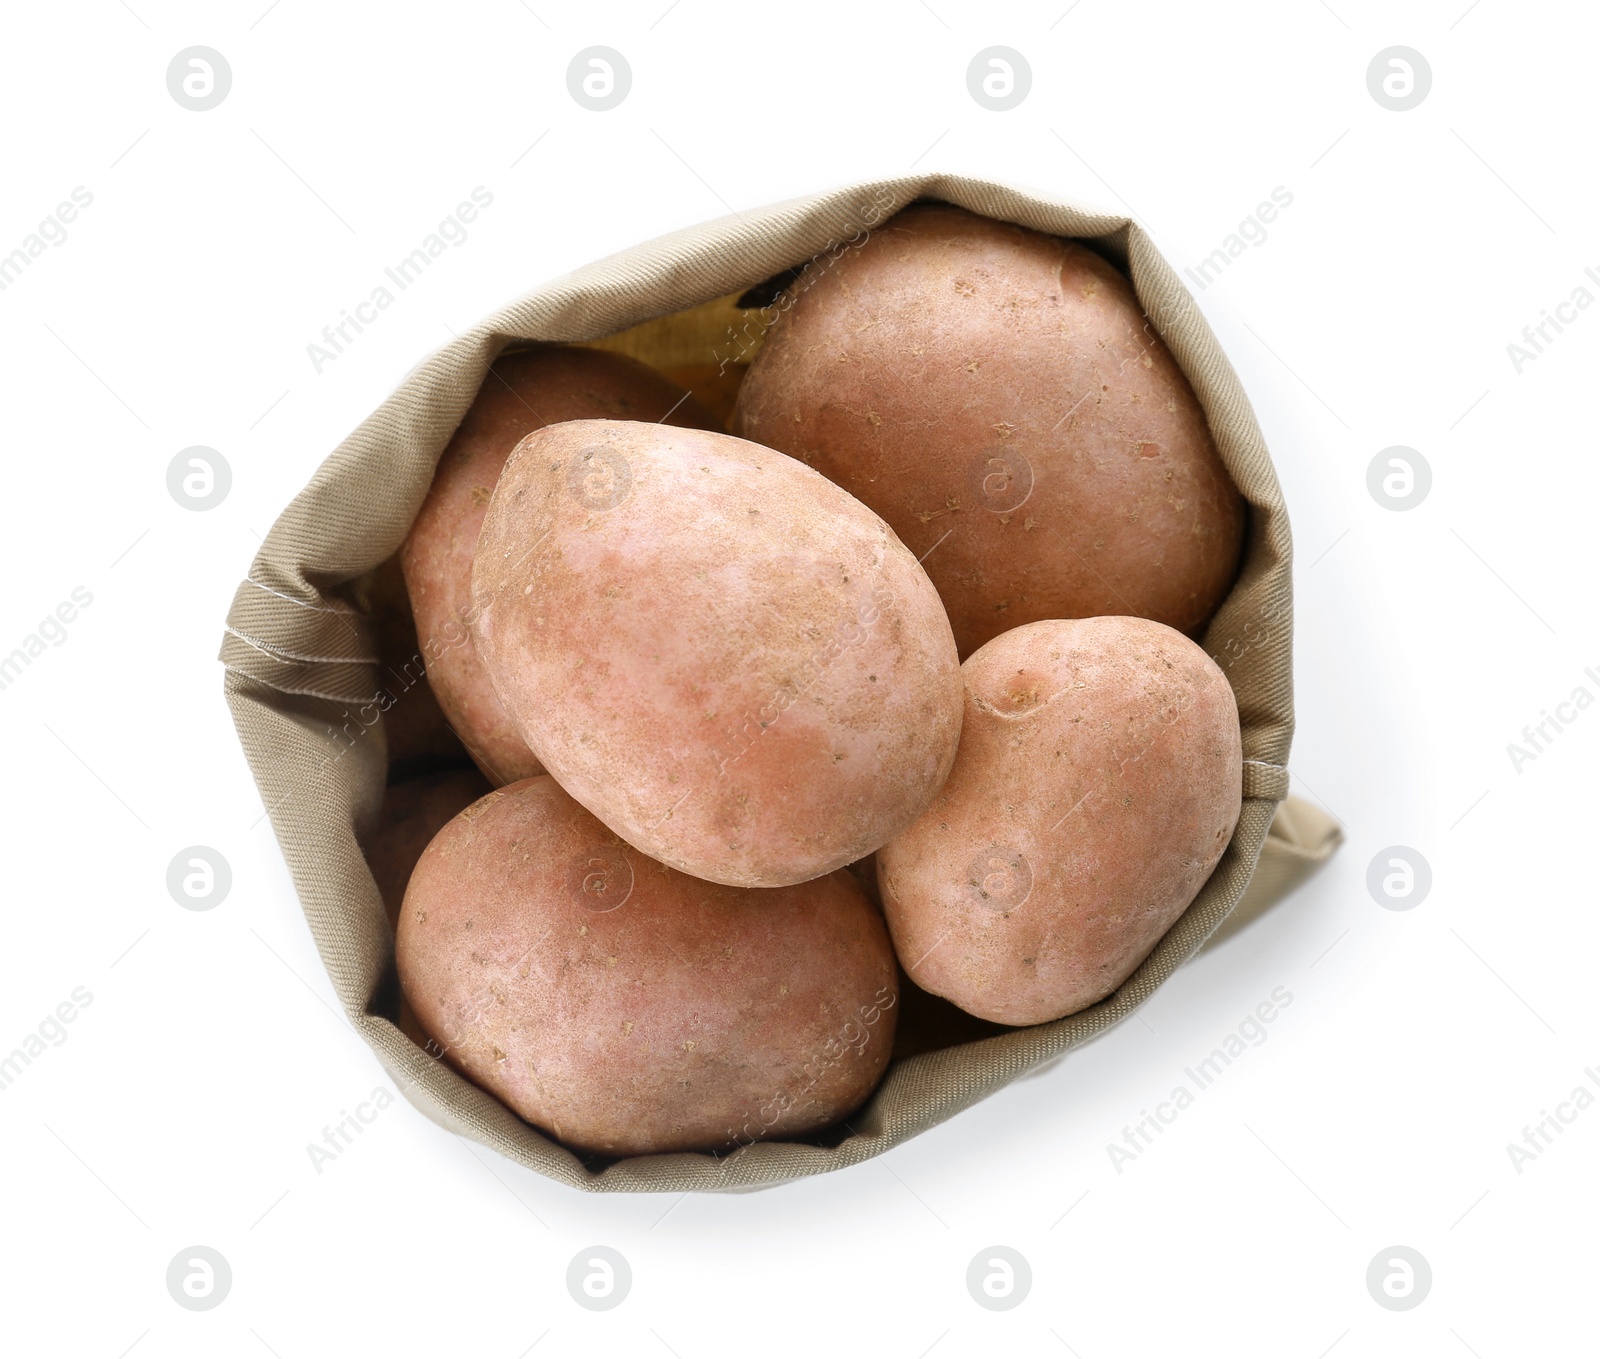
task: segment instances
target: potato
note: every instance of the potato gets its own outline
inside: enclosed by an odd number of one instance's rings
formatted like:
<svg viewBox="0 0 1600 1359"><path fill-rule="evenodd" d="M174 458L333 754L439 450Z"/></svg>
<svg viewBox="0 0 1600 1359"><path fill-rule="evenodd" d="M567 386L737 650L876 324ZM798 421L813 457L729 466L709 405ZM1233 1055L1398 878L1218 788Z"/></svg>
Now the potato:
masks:
<svg viewBox="0 0 1600 1359"><path fill-rule="evenodd" d="M547 345L500 356L441 457L432 485L400 554L430 682L443 711L474 760L496 785L541 772L541 767L502 708L483 672L470 632L472 559L488 501L507 457L522 437L548 424L591 417L612 417L708 428L720 427L691 396L639 361L620 354L575 347Z"/></svg>
<svg viewBox="0 0 1600 1359"><path fill-rule="evenodd" d="M392 927L396 924L407 883L420 856L437 833L458 814L492 789L481 774L471 769L453 769L413 778L386 788L377 826L366 849L366 858L376 880Z"/></svg>
<svg viewBox="0 0 1600 1359"><path fill-rule="evenodd" d="M882 919L843 870L798 886L756 892L698 881L650 860L624 844L545 776L494 791L451 822L424 851L406 895L396 944L401 986L425 1029L456 1069L572 1149L612 1156L733 1147L756 1139L810 1134L851 1113L880 1081L893 1046L897 992L896 964Z"/></svg>
<svg viewBox="0 0 1600 1359"><path fill-rule="evenodd" d="M1071 1014L1107 996L1129 976L1198 893L1227 846L1241 810L1241 739L1235 698L1222 672L1196 644L1162 624L1135 618L1038 621L1007 633L978 650L963 666L967 710L957 762L941 793L917 823L878 852L880 889L897 954L914 982L981 1018L1012 1025L1036 1024Z"/></svg>
<svg viewBox="0 0 1600 1359"><path fill-rule="evenodd" d="M454 769L410 779L387 787L377 826L366 849L366 858L377 883L392 930L396 926L407 883L420 856L440 829L491 789L484 777L474 769ZM420 1047L429 1042L402 994L396 1019L397 1027Z"/></svg>
<svg viewBox="0 0 1600 1359"><path fill-rule="evenodd" d="M358 610L368 616L375 635L378 665L376 701L346 708L337 740L342 747L358 739L372 739L372 729L381 721L391 778L406 780L424 771L467 760L466 751L450 725L431 690L398 557L389 559L371 572L351 583L345 593Z"/></svg>
<svg viewBox="0 0 1600 1359"><path fill-rule="evenodd" d="M974 1017L947 1000L924 991L902 973L900 977L899 1012L891 1060L897 1062L932 1051L944 1050L1008 1032L1005 1026Z"/></svg>
<svg viewBox="0 0 1600 1359"><path fill-rule="evenodd" d="M876 853L846 865L846 870L857 883L874 907L881 911L882 907L877 880Z"/></svg>
<svg viewBox="0 0 1600 1359"><path fill-rule="evenodd" d="M731 430L811 464L883 516L925 566L948 610L962 657L1010 628L1041 619L1138 614L1196 634L1220 603L1238 571L1245 519L1243 502L1221 463L1197 399L1167 348L1148 324L1126 276L1081 244L981 217L947 204L909 207L832 264L808 266L740 388Z"/></svg>
<svg viewBox="0 0 1600 1359"><path fill-rule="evenodd" d="M580 421L545 428L522 442L507 465L488 510L474 568L475 638L499 697L539 759L561 786L631 846L686 873L729 885L770 888L809 880L862 858L911 823L934 796L952 763L961 723L961 684L955 646L937 594L914 558L880 519L828 480L783 455L727 435L614 421Z"/></svg>
<svg viewBox="0 0 1600 1359"><path fill-rule="evenodd" d="M723 364L697 364L663 370L663 375L671 381L688 390L701 405L715 420L715 428L725 431L731 419L738 389L748 366L741 363Z"/></svg>

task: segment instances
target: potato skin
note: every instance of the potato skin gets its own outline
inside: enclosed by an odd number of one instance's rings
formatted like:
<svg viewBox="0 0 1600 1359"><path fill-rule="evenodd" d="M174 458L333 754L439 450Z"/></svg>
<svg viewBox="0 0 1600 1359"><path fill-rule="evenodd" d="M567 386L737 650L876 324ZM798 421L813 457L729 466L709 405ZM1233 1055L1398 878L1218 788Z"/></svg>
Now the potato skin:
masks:
<svg viewBox="0 0 1600 1359"><path fill-rule="evenodd" d="M390 785L385 791L377 827L366 849L366 857L380 891L391 926L395 926L410 874L433 837L460 812L492 790L479 771L464 768L437 772Z"/></svg>
<svg viewBox="0 0 1600 1359"><path fill-rule="evenodd" d="M727 432L738 390L748 366L742 363L722 363L718 364L696 364L663 370L663 375L671 381L688 390L714 420L716 430Z"/></svg>
<svg viewBox="0 0 1600 1359"><path fill-rule="evenodd" d="M957 762L940 795L916 824L877 853L883 904L898 955L913 981L981 1018L1012 1025L1036 1024L1071 1014L1107 996L1129 976L1198 893L1230 841L1241 808L1242 758L1237 704L1225 677L1202 649L1172 629L1137 617L1039 621L1004 634L976 652L963 666L967 712Z"/></svg>
<svg viewBox="0 0 1600 1359"><path fill-rule="evenodd" d="M962 657L1012 627L1047 618L1137 614L1197 635L1238 573L1245 521L1244 502L1221 464L1198 401L1167 348L1147 322L1127 278L1085 246L940 204L911 206L827 268L811 265L740 387L731 429L813 465L883 516L923 563L946 605Z"/></svg>
<svg viewBox="0 0 1600 1359"><path fill-rule="evenodd" d="M493 792L453 820L423 853L405 897L396 954L404 993L438 1049L463 1074L574 1150L609 1155L724 1149L766 1137L804 1135L846 1117L873 1090L888 1064L896 1021L897 973L884 921L844 871L798 886L757 892L707 883L673 871L626 846L544 775Z"/></svg>
<svg viewBox="0 0 1600 1359"><path fill-rule="evenodd" d="M641 362L624 355L579 347L544 345L497 358L444 453L400 556L430 682L442 710L476 763L496 785L543 771L505 712L483 671L470 631L472 559L488 502L508 455L523 437L546 424L589 417L615 417L705 428L720 427L692 396Z"/></svg>
<svg viewBox="0 0 1600 1359"><path fill-rule="evenodd" d="M1006 1026L975 1017L949 1001L925 991L902 973L900 979L899 1014L891 1060L897 1062L928 1052L952 1048L1008 1032Z"/></svg>
<svg viewBox="0 0 1600 1359"><path fill-rule="evenodd" d="M823 477L776 452L726 435L613 421L582 421L547 427L522 442L506 466L485 521L474 570L476 640L502 701L549 773L628 844L686 873L730 885L773 888L818 877L870 853L916 818L941 786L954 758L962 716L959 666L945 613L926 575L884 522Z"/></svg>
<svg viewBox="0 0 1600 1359"><path fill-rule="evenodd" d="M379 695L374 706L382 709L382 726L391 778L408 779L420 772L467 759L466 752L431 690L402 571L396 555L350 585L346 596L371 621L377 650ZM350 733L365 724L371 710L357 710L346 719Z"/></svg>
<svg viewBox="0 0 1600 1359"><path fill-rule="evenodd" d="M433 837L460 812L491 790L487 780L477 770L464 768L438 772L391 785L386 789L377 827L364 851L382 898L392 930L397 926L406 887L413 869ZM420 1048L429 1042L402 994L396 1024Z"/></svg>

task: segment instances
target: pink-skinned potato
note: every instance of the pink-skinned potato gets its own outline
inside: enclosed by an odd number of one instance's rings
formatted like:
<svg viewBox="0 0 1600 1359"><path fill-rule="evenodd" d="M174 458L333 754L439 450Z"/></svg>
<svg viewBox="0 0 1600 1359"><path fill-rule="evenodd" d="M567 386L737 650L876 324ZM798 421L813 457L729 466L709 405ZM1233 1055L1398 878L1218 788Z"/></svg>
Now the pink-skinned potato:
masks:
<svg viewBox="0 0 1600 1359"><path fill-rule="evenodd" d="M346 596L370 621L375 637L380 693L377 703L345 709L340 740L354 740L369 732L379 712L391 775L412 773L464 758L466 752L430 689L398 555L347 586Z"/></svg>
<svg viewBox="0 0 1600 1359"><path fill-rule="evenodd" d="M1245 524L1244 502L1222 464L1199 402L1170 351L1148 323L1127 276L1084 245L937 203L908 207L839 259L806 268L740 386L730 430L811 464L883 516L925 566L946 605L962 657L1015 626L1044 619L1138 614L1197 636L1237 575Z"/></svg>
<svg viewBox="0 0 1600 1359"><path fill-rule="evenodd" d="M729 885L772 888L816 878L864 857L912 822L935 795L954 759L961 721L961 681L954 643L938 595L913 556L880 518L822 476L777 452L727 435L616 421L576 421L540 430L521 443L505 468L485 520L474 568L475 638L499 697L541 763L572 796L633 847L688 874Z"/></svg>
<svg viewBox="0 0 1600 1359"><path fill-rule="evenodd" d="M391 927L396 927L407 884L414 867L436 834L463 810L491 790L484 776L475 769L452 769L406 780L386 788L377 826L366 847L366 858L379 889ZM396 1025L418 1046L426 1046L427 1040L402 993Z"/></svg>
<svg viewBox="0 0 1600 1359"><path fill-rule="evenodd" d="M960 748L951 776L925 815L877 854L882 903L899 958L916 984L981 1018L1009 1025L1036 1024L1069 1015L1106 997L1124 982L1196 896L1230 842L1242 805L1242 753L1237 704L1224 675L1202 649L1172 628L1136 617L1040 621L1006 633L974 653L963 666L966 712Z"/></svg>
<svg viewBox="0 0 1600 1359"><path fill-rule="evenodd" d="M407 889L396 944L401 985L436 1053L524 1118L576 1151L614 1156L731 1148L757 1139L810 1134L852 1113L879 1083L892 1051L898 987L894 955L881 917L843 870L802 885L759 891L703 882L652 861L623 843L544 775L494 791L454 819L425 850Z"/></svg>
<svg viewBox="0 0 1600 1359"><path fill-rule="evenodd" d="M544 345L503 355L495 361L437 465L434 479L400 555L428 678L439 705L468 752L493 783L500 784L543 771L503 709L477 655L470 628L472 561L487 505L508 455L522 438L545 425L576 419L611 417L707 428L720 427L693 397L643 363L625 355L573 346Z"/></svg>
<svg viewBox="0 0 1600 1359"><path fill-rule="evenodd" d="M492 789L477 770L463 768L436 772L386 787L377 827L366 848L366 857L380 891L391 926L395 926L410 874L431 840L453 818Z"/></svg>

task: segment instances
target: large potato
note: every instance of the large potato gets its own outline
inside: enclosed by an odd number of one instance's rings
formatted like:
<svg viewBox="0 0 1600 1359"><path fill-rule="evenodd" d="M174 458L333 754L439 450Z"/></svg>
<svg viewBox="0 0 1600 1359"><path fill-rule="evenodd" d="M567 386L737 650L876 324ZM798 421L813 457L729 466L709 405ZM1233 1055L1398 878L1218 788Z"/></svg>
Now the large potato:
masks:
<svg viewBox="0 0 1600 1359"><path fill-rule="evenodd" d="M811 464L882 515L923 563L946 605L962 656L1017 625L1045 619L1138 614L1193 634L1209 619L1235 578L1243 541L1244 504L1219 459L1197 399L1165 345L1148 324L1126 276L1085 246L940 204L909 207L836 262L808 267L740 387L731 430Z"/></svg>
<svg viewBox="0 0 1600 1359"><path fill-rule="evenodd" d="M474 760L497 785L541 772L540 765L508 718L484 673L470 632L472 559L488 502L507 457L522 437L546 425L578 418L607 417L707 428L719 427L698 402L643 363L624 355L585 348L548 345L500 356L441 457L431 487L400 554L428 676L439 704Z"/></svg>
<svg viewBox="0 0 1600 1359"><path fill-rule="evenodd" d="M958 760L938 798L916 824L877 853L883 905L899 957L915 983L984 1019L1020 1026L1060 1018L1104 998L1128 977L1197 894L1226 848L1240 813L1242 785L1241 739L1235 698L1222 672L1198 646L1170 628L1145 619L1110 617L1030 623L988 643L964 663L966 713Z"/></svg>
<svg viewBox="0 0 1600 1359"><path fill-rule="evenodd" d="M955 646L937 594L912 556L882 520L824 477L779 453L726 435L614 421L582 421L544 428L521 443L504 470L485 522L474 568L476 641L500 697L539 759L566 790L628 843L685 873L737 886L768 887L806 881L862 858L912 822L941 786L953 760L961 723L961 683Z"/></svg>
<svg viewBox="0 0 1600 1359"><path fill-rule="evenodd" d="M897 991L895 960L882 919L844 871L798 886L758 892L703 882L651 861L618 840L546 776L492 792L448 825L421 856L405 898L396 945L401 984L421 1023L453 1066L530 1121L578 1151L617 1155L728 1148L764 1137L809 1134L849 1114L877 1085L893 1047Z"/></svg>

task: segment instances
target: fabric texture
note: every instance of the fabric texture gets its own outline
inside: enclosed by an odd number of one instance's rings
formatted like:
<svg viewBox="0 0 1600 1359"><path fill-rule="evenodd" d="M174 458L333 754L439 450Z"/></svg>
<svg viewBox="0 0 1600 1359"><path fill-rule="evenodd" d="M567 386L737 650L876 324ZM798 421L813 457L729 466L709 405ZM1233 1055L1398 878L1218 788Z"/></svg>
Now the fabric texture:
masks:
<svg viewBox="0 0 1600 1359"><path fill-rule="evenodd" d="M221 648L226 698L332 983L348 1018L410 1100L443 1126L565 1184L589 1190L667 1191L751 1189L860 1162L938 1123L1043 1062L1070 1050L1125 1018L1213 935L1254 883L1251 915L1286 892L1334 850L1338 827L1306 804L1285 801L1292 731L1290 529L1273 465L1239 381L1190 296L1142 230L1127 219L971 178L923 174L849 187L713 221L635 247L534 289L431 355L330 455L276 522L234 597ZM1197 392L1224 462L1251 507L1242 572L1202 641L1234 686L1241 717L1245 763L1242 815L1225 855L1200 894L1131 977L1109 998L1069 1018L897 1061L835 1145L760 1141L725 1155L675 1154L586 1163L416 1046L380 1010L393 974L392 932L359 843L375 822L385 784L388 754L372 702L379 689L373 626L340 592L396 553L431 482L434 466L496 356L519 341L566 341L621 349L665 366L744 359L758 347L764 313L736 307L741 294L795 266L844 249L918 197L936 199L1052 234L1082 239L1127 270L1146 313Z"/></svg>

